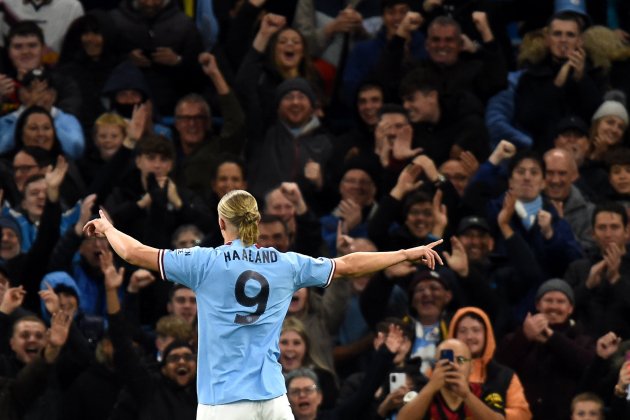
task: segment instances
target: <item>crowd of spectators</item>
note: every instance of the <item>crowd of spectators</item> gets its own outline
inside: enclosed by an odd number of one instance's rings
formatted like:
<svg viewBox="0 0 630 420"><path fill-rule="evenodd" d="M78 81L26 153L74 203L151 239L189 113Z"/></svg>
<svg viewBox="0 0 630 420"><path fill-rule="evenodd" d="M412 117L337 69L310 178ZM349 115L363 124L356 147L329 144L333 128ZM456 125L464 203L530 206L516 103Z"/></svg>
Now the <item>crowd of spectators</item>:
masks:
<svg viewBox="0 0 630 420"><path fill-rule="evenodd" d="M85 237L81 228L102 209L119 229L151 247L175 249L222 245L215 206L228 191L245 188L257 198L262 215L258 245L315 256L336 256L357 251L386 251L423 245L444 237L438 249L446 264L430 271L405 262L366 277L337 281L324 290L303 288L294 295L281 332L279 361L285 374L288 397L296 419L630 419L630 339L630 293L630 142L627 100L630 94L630 2L619 0L220 0L199 2L183 0L3 0L0 13L0 419L195 419L196 410L197 305L193 290L157 280L160 275L118 261L104 238Z"/></svg>

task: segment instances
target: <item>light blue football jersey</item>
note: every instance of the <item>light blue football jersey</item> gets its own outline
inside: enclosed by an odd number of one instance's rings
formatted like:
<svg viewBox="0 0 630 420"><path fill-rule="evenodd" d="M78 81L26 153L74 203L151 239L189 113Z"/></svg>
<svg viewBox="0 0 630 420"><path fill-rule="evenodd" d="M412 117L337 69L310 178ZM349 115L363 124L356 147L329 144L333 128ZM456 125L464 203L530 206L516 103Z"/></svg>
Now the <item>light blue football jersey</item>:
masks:
<svg viewBox="0 0 630 420"><path fill-rule="evenodd" d="M216 248L195 248L159 251L159 270L162 278L182 284L190 288L196 293L198 313L199 345L198 349L197 386L199 403L209 405L225 404L243 400L256 401L272 399L284 394L286 390L279 360L279 336L293 293L300 288L315 286L325 287L331 282L335 268L334 260L323 258L316 259L295 253L282 253L272 248L244 247L240 239Z"/></svg>

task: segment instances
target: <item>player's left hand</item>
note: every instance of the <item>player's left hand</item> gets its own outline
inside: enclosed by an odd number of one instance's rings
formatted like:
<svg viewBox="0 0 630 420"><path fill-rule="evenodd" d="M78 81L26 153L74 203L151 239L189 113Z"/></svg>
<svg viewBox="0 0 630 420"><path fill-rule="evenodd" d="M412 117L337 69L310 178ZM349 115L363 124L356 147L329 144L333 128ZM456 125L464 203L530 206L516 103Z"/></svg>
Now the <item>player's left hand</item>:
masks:
<svg viewBox="0 0 630 420"><path fill-rule="evenodd" d="M106 216L102 208L99 212L100 218L91 220L84 226L83 231L88 237L104 237L107 230L114 227L110 221Z"/></svg>
<svg viewBox="0 0 630 420"><path fill-rule="evenodd" d="M441 265L443 265L443 261L437 252L433 248L442 243L444 239L440 239L427 245L408 249L404 250L406 256L407 261L413 262L415 261L423 264L430 268L431 270L435 269L436 261Z"/></svg>

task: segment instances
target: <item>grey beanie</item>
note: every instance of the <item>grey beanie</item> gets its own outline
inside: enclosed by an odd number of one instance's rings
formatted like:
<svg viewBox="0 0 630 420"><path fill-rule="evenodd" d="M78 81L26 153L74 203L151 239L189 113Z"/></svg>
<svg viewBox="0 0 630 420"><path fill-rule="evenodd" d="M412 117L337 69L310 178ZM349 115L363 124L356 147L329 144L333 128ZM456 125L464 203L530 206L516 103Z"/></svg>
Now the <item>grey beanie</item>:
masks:
<svg viewBox="0 0 630 420"><path fill-rule="evenodd" d="M538 289L536 295L536 302L538 302L546 293L554 291L558 291L564 293L570 301L573 306L574 304L574 294L572 288L565 280L559 278L555 278L547 281L542 284Z"/></svg>
<svg viewBox="0 0 630 420"><path fill-rule="evenodd" d="M296 90L301 92L305 94L308 98L311 103L311 105L314 109L316 107L317 99L314 90L306 79L297 77L299 78L288 79L284 81L279 85L277 87L275 92L276 96L276 103L279 104L283 97L292 91Z"/></svg>
<svg viewBox="0 0 630 420"><path fill-rule="evenodd" d="M593 122L603 117L610 116L615 116L623 120L626 125L629 123L629 118L627 110L625 106L626 100L625 94L623 92L616 90L612 90L604 96L604 101L596 111L592 118Z"/></svg>

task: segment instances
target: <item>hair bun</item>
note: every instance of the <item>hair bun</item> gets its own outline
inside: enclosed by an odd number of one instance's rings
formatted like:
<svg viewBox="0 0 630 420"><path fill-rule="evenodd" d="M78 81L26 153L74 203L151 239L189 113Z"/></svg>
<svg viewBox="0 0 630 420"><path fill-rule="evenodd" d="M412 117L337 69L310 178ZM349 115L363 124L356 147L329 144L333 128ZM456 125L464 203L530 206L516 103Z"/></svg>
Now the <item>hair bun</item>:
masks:
<svg viewBox="0 0 630 420"><path fill-rule="evenodd" d="M260 216L258 212L248 211L243 215L243 219L247 224L251 224L259 222Z"/></svg>

